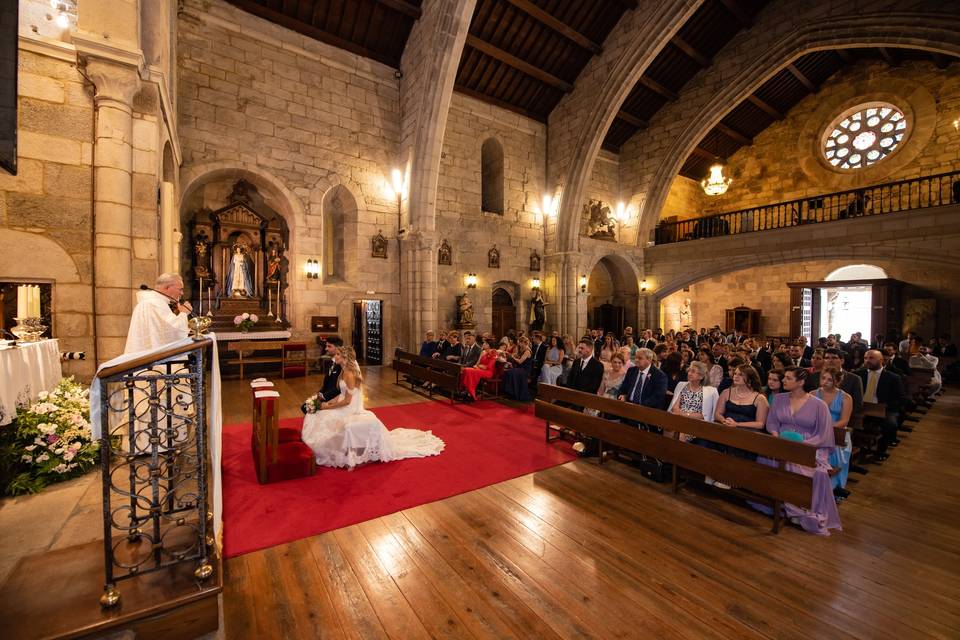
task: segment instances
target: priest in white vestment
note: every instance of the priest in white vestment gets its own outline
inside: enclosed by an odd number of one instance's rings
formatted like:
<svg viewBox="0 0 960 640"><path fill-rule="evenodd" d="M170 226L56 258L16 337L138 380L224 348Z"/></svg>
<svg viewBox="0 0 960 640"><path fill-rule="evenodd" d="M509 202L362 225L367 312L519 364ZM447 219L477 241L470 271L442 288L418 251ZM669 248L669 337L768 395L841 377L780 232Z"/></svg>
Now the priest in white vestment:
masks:
<svg viewBox="0 0 960 640"><path fill-rule="evenodd" d="M137 294L137 304L131 317L124 353L128 354L140 351L151 350L182 339L188 335L188 315L193 310L188 302L180 303L184 288L183 280L178 274L165 273L157 277L154 289L142 289Z"/></svg>

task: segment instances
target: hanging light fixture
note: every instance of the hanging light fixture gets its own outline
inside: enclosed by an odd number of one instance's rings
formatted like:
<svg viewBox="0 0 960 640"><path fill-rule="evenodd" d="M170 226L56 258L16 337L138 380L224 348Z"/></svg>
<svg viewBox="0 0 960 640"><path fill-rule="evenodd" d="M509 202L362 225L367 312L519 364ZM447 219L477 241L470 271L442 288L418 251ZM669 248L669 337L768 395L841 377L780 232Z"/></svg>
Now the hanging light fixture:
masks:
<svg viewBox="0 0 960 640"><path fill-rule="evenodd" d="M716 196L725 194L732 182L732 178L723 176L724 165L718 157L715 163L709 168L709 174L705 179L701 181L701 185L706 195L711 196Z"/></svg>

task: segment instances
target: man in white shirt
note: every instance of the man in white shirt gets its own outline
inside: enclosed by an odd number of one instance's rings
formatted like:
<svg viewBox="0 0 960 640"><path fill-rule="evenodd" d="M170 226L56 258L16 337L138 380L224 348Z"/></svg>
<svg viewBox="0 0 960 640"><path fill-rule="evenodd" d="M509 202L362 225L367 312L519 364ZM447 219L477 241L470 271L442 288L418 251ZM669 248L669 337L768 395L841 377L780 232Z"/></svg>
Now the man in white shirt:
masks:
<svg viewBox="0 0 960 640"><path fill-rule="evenodd" d="M187 318L193 307L187 302L179 302L184 290L184 284L180 275L173 273L163 273L157 279L153 289L142 287L137 294L137 304L132 314L124 354L154 349L186 337L188 333Z"/></svg>

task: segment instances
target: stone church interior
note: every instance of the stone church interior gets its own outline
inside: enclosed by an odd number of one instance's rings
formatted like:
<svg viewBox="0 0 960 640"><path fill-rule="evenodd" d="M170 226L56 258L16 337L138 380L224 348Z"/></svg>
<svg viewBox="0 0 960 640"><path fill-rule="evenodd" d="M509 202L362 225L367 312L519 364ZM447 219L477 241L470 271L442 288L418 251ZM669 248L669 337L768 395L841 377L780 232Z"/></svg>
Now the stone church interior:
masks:
<svg viewBox="0 0 960 640"><path fill-rule="evenodd" d="M0 9L0 628L8 639L379 638L960 638L960 522L957 518L960 298L960 3L926 0L48 0L8 0Z"/></svg>

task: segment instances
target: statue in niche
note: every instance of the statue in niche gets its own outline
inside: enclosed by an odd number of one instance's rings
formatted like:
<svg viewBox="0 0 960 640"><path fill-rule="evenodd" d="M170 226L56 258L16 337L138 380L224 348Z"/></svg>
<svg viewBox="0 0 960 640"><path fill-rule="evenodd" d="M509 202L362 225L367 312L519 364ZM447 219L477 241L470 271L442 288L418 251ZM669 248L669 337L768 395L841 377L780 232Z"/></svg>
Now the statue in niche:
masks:
<svg viewBox="0 0 960 640"><path fill-rule="evenodd" d="M457 295L457 328L466 329L474 327L474 312L472 304L467 294Z"/></svg>
<svg viewBox="0 0 960 640"><path fill-rule="evenodd" d="M266 281L274 284L280 282L282 271L282 263L283 259L281 247L276 244L271 247L268 259Z"/></svg>
<svg viewBox="0 0 960 640"><path fill-rule="evenodd" d="M545 308L550 303L546 303L539 288L534 290L534 296L531 303L529 322L529 328L531 332L536 331L542 331L545 324Z"/></svg>
<svg viewBox="0 0 960 640"><path fill-rule="evenodd" d="M225 279L227 296L235 298L252 298L256 294L253 282L253 264L248 254L248 250L245 243L237 242L232 246L232 255Z"/></svg>
<svg viewBox="0 0 960 640"><path fill-rule="evenodd" d="M615 227L616 223L611 214L610 208L601 201L597 200L590 200L588 204L584 206L584 212L588 217L588 228L587 232L589 237L601 240L616 241Z"/></svg>
<svg viewBox="0 0 960 640"><path fill-rule="evenodd" d="M209 268L210 260L209 250L210 244L205 233L198 236L194 244L194 272L196 277L205 279L210 277L210 272Z"/></svg>
<svg viewBox="0 0 960 640"><path fill-rule="evenodd" d="M541 269L541 257L538 252L534 250L530 257L530 271L535 272L539 272Z"/></svg>
<svg viewBox="0 0 960 640"><path fill-rule="evenodd" d="M495 244L488 252L488 268L493 268L500 269L500 253Z"/></svg>
<svg viewBox="0 0 960 640"><path fill-rule="evenodd" d="M691 298L685 298L682 305L679 307L678 312L680 324L681 328L688 328L693 326L692 319Z"/></svg>
<svg viewBox="0 0 960 640"><path fill-rule="evenodd" d="M251 184L240 178L234 185L228 200L231 202L242 202L248 204L251 202L250 191L256 189Z"/></svg>
<svg viewBox="0 0 960 640"><path fill-rule="evenodd" d="M387 259L387 240L378 229L378 234L372 238L372 257Z"/></svg>
<svg viewBox="0 0 960 640"><path fill-rule="evenodd" d="M444 238L438 250L438 265L452 265L452 249L448 242Z"/></svg>

